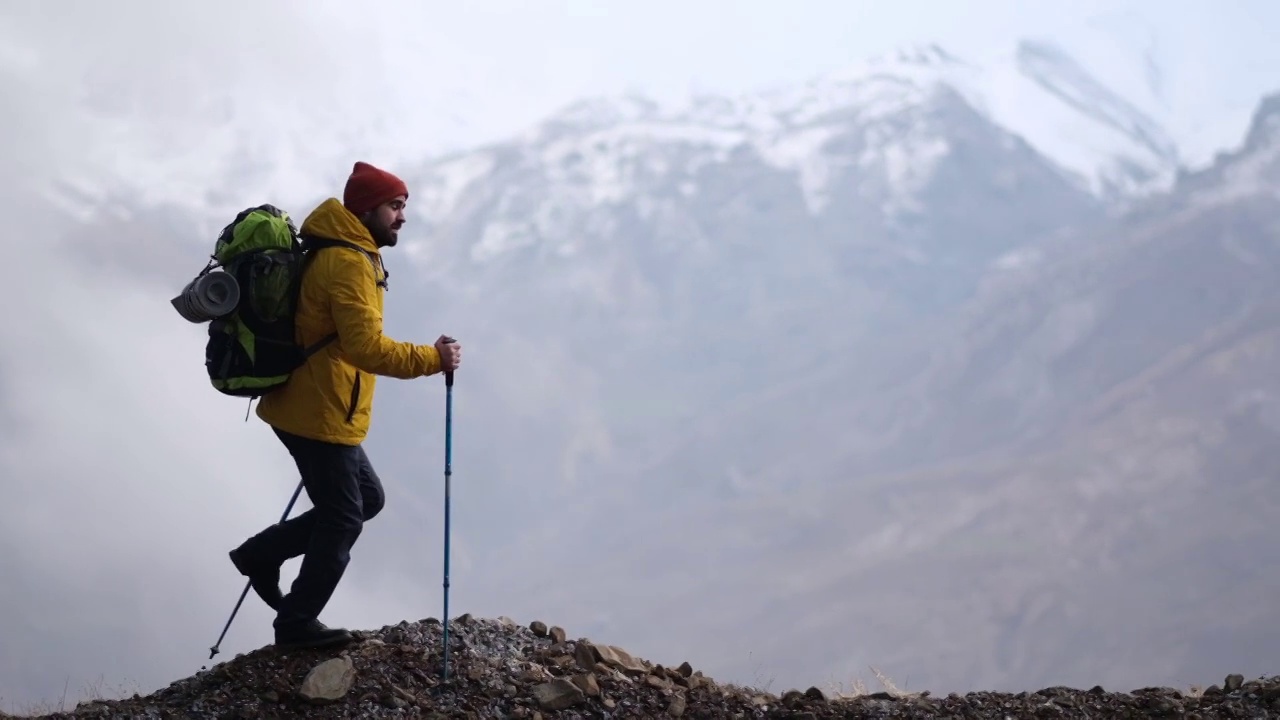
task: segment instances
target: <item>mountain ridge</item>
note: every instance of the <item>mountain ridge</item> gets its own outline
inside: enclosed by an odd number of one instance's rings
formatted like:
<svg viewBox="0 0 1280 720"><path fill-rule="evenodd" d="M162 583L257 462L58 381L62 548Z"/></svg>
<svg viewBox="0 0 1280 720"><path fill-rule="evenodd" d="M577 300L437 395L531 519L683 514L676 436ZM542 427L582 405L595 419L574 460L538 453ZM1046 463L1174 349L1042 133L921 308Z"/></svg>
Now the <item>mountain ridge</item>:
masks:
<svg viewBox="0 0 1280 720"><path fill-rule="evenodd" d="M581 180L595 189L612 188L595 202L618 201L618 172L633 152L626 143L676 142L700 146L721 163L732 152L749 147L779 170L798 174L811 212L820 212L827 201L822 195L828 169L816 158L831 139L828 124L856 120L865 124L900 116L904 109L927 106L939 92L955 93L981 115L1033 147L1090 194L1110 201L1170 188L1180 167L1176 145L1157 123L1075 63L1067 53L1047 42L1021 41L1010 61L988 67L968 63L935 44L906 47L835 73L819 76L809 83L735 97L702 95L668 107L636 94L579 100L511 139L431 161L421 214L428 223L449 212L460 188L487 175L504 146L526 148L562 144L566 138L581 137L582 148L600 142L624 143L612 150L617 155L592 158L593 177ZM885 129L879 142L869 142L869 152L902 153L900 174L912 170L927 175L931 153L946 153L945 145L916 144L915 152L894 150L895 132ZM1098 151L1051 134L1059 131L1089 134L1091 146L1107 136L1110 150ZM1086 170L1074 159L1088 153L1092 169ZM573 176L556 178L549 168L550 180L564 182ZM580 147L573 148L574 156L590 155ZM1019 88L1015 104L1007 88ZM554 168L561 156L545 159Z"/></svg>

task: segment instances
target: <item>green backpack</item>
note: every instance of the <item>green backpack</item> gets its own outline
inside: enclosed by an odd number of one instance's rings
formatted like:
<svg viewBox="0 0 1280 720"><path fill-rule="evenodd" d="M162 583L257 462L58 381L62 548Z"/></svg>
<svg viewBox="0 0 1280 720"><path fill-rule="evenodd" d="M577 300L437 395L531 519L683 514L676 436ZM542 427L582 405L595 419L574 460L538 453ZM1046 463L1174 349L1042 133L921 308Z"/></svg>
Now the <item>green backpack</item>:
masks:
<svg viewBox="0 0 1280 720"><path fill-rule="evenodd" d="M181 315L192 322L209 322L204 364L213 387L225 395L254 399L279 389L305 360L338 337L334 332L305 349L296 342L294 315L297 308L302 276L315 249L344 242L310 239L304 246L288 213L268 204L242 210L219 234L209 263L173 302Z"/></svg>

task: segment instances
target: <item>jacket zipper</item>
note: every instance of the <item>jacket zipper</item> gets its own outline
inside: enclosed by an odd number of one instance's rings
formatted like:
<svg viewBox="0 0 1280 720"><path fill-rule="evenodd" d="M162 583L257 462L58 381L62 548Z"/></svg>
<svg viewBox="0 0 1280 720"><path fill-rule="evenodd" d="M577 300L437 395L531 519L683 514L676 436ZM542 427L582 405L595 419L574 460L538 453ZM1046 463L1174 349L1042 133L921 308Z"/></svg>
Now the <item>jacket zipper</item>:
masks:
<svg viewBox="0 0 1280 720"><path fill-rule="evenodd" d="M353 421L353 417L356 410L359 397L360 387L361 372L357 369L354 383L353 384L350 399L349 410L346 417L346 422L350 425Z"/></svg>

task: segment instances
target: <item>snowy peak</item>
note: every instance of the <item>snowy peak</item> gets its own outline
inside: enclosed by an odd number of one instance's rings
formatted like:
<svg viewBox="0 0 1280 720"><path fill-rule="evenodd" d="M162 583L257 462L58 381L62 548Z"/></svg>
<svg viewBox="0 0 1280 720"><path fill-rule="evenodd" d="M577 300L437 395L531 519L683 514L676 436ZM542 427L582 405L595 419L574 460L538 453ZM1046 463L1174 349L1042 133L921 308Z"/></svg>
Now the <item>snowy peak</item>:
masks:
<svg viewBox="0 0 1280 720"><path fill-rule="evenodd" d="M891 213L920 206L915 197L950 150L948 134L955 130L957 99L1012 138L1018 138L1086 192L1103 199L1134 197L1170 188L1179 169L1178 148L1159 123L1062 50L1047 42L1021 41L1003 59L978 65L935 44L909 45L796 86L737 96L698 95L680 106L665 106L638 95L589 99L571 105L510 142L440 161L428 173L423 211L429 223L448 223L446 216L462 200L465 189L493 173L498 183L538 181L562 209L566 203L579 208L635 202L673 190L686 198L697 194L700 168L730 161L736 152L746 151L795 178L811 214L821 214L830 207L829 185L838 173L860 173L859 186L896 196L863 198ZM1142 67L1138 74L1158 74L1158 68ZM514 192L491 187L484 192Z"/></svg>
<svg viewBox="0 0 1280 720"><path fill-rule="evenodd" d="M548 119L520 142L562 141L567 135L605 132L617 139L657 141L661 135L673 140L719 146L752 145L770 159L786 155L790 169L821 167L831 128L881 123L886 127L903 127L902 116L934 106L942 95L958 96L992 123L1025 141L1095 197L1110 200L1136 197L1171 188L1180 166L1178 146L1159 122L1066 52L1049 42L1022 40L999 60L980 64L964 59L935 43L906 46L816 78L804 84L733 97L700 95L677 107L664 107L648 99L633 96L583 101ZM1124 76L1141 75L1158 84L1161 73L1148 52L1134 56L1131 61L1142 65ZM893 153L902 140L892 132L876 131L884 153ZM912 130L914 144L921 144L918 127ZM808 156L796 156L802 144ZM822 202L813 202L812 208L819 212Z"/></svg>
<svg viewBox="0 0 1280 720"><path fill-rule="evenodd" d="M963 85L974 69L936 44L903 47L891 53L871 57L842 70L817 77L805 84L769 90L738 97L698 96L682 114L691 120L758 133L776 132L834 120L841 121L851 118L868 121L927 104L944 85Z"/></svg>
<svg viewBox="0 0 1280 720"><path fill-rule="evenodd" d="M663 115L663 109L653 100L635 94L613 98L603 97L585 99L571 104L538 125L524 140L543 140L569 132L582 132L612 126L658 119Z"/></svg>

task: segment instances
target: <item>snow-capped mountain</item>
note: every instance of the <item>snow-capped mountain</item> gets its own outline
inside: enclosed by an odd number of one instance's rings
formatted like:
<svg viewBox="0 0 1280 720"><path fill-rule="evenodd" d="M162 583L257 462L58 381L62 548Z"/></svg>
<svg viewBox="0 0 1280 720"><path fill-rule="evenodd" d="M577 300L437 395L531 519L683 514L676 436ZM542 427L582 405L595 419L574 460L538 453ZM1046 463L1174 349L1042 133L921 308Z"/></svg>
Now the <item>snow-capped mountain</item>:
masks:
<svg viewBox="0 0 1280 720"><path fill-rule="evenodd" d="M512 141L535 158L550 183L591 187L589 202L606 203L628 199L645 176L671 176L685 196L697 191L687 177L709 162L723 162L733 152L751 151L771 167L795 175L811 213L821 213L830 203L830 179L844 167L880 173L888 185L887 210L912 207L912 197L951 148L939 137L904 119L906 113L928 106L942 96L953 92L982 115L1047 157L1090 193L1101 198L1129 197L1169 188L1179 166L1177 145L1157 122L1051 44L1022 41L1009 62L983 67L963 60L934 45L903 49L799 86L742 97L695 97L685 106L665 108L643 98L599 99L578 103ZM420 210L427 221L440 222L453 210L462 190L494 169L507 144L445 159L429 170ZM697 153L684 167L634 159L659 145L682 145ZM852 123L864 128L865 146L857 156L832 158L834 145ZM498 249L492 235L475 252L477 258L489 256Z"/></svg>
<svg viewBox="0 0 1280 720"><path fill-rule="evenodd" d="M709 259L726 240L693 216L740 201L767 204L786 217L779 236L827 237L826 246L814 250L814 265L842 264L830 251L854 253L860 268L909 272L911 267L983 267L1002 254L1071 223L1087 222L1108 206L1169 188L1180 168L1177 144L1158 122L1050 43L1023 41L1006 62L980 66L934 45L905 49L799 86L741 97L700 96L679 107L665 107L642 97L588 100L575 104L514 138L428 163L414 178L413 212L425 242L410 244L425 273L452 274L506 258L553 263L579 276L578 285L591 284L598 303L619 289L618 275L585 270L586 258L626 254L618 239L628 236L650 253L680 253ZM1027 208L1023 219L1006 216L1003 228L986 227L974 209L998 206L1004 214ZM750 242L767 242L756 228Z"/></svg>

